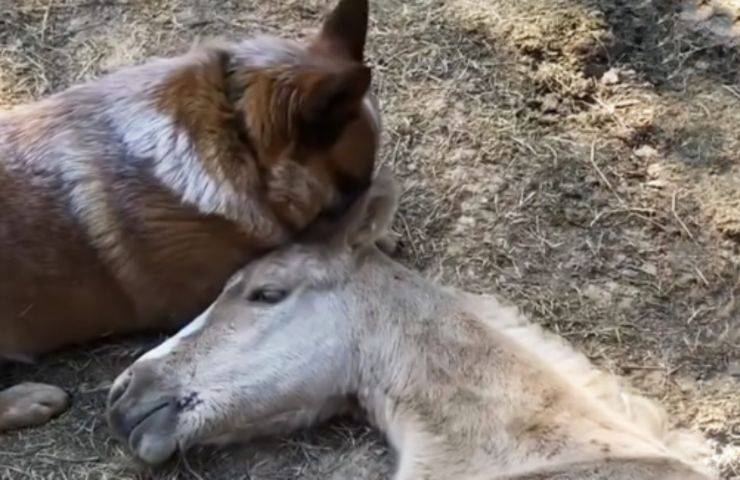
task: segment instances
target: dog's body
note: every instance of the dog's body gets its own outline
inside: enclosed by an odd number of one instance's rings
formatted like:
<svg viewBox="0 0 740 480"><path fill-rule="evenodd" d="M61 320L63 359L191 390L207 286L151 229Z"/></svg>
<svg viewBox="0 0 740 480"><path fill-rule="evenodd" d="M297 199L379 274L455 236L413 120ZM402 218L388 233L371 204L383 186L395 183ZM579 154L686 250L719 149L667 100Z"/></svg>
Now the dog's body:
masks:
<svg viewBox="0 0 740 480"><path fill-rule="evenodd" d="M367 94L371 73L362 63L367 17L366 1L343 0L329 18L317 40L307 46L265 37L240 43L199 47L181 57L151 61L0 115L0 358L24 358L109 334L175 327L190 319L214 299L231 273L255 256L286 241L321 214L339 209L369 184L379 136L378 112Z"/></svg>
<svg viewBox="0 0 740 480"><path fill-rule="evenodd" d="M3 213L0 225L0 262L4 270L0 285L0 353L14 355L38 354L72 342L81 342L106 333L128 331L144 327L173 326L192 314L233 266L263 246L275 245L285 233L282 225L255 198L244 203L258 210L251 224L217 211L219 201L240 202L228 179L210 179L206 160L217 174L221 163L240 161L245 169L256 168L241 146L224 144L224 153L209 160L198 154L199 132L179 131L177 120L156 109L155 86L145 85L188 68L213 69L205 51L201 66L194 55L120 72L102 81L69 90L50 99L0 117L0 203ZM195 95L210 95L211 85L193 85ZM229 128L214 128L214 135L231 136ZM219 199L215 198L223 186L230 189ZM245 197L257 193L244 191Z"/></svg>

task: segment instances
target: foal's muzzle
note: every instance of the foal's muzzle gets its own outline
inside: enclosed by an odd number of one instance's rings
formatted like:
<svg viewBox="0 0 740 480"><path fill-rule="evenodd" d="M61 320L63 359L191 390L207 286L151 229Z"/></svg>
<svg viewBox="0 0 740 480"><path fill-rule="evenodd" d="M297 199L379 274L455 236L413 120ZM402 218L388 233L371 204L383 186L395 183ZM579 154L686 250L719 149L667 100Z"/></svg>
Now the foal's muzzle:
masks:
<svg viewBox="0 0 740 480"><path fill-rule="evenodd" d="M137 457L149 464L159 464L167 460L177 449L176 431L178 412L177 395L163 385L148 361L140 364L134 364L116 379L109 394L107 415L109 424L115 436L129 447Z"/></svg>

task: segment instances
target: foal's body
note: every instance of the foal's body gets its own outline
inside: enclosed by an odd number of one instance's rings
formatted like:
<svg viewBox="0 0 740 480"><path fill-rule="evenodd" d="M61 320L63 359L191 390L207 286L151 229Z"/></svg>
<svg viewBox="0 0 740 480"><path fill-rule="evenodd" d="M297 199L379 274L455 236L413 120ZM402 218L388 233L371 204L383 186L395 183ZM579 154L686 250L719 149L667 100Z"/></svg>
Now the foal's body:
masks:
<svg viewBox="0 0 740 480"><path fill-rule="evenodd" d="M351 307L347 312L348 319L364 318L354 335L357 353L350 363L358 365L352 390L358 392L361 406L387 435L400 454L397 480L424 479L520 479L553 478L604 479L697 479L701 477L671 455L660 434L624 415L619 404L593 397L595 393L569 382L568 368L564 363L586 361L572 351L565 351L535 327L522 325L515 310L502 307L492 298L477 298L440 288L374 250L362 260L360 288L338 293ZM517 342L517 335L530 336L542 351L555 353L549 359ZM368 306L367 299L371 297L383 300Z"/></svg>
<svg viewBox="0 0 740 480"><path fill-rule="evenodd" d="M318 421L343 407L343 399L355 396L372 421L384 431L400 454L396 480L509 480L560 479L583 480L698 480L707 478L691 465L702 452L701 442L688 435L664 431L662 413L651 401L620 391L614 379L598 371L564 342L523 321L513 309L502 307L495 299L472 296L437 286L379 252L372 243L388 223L393 210L381 194L384 183L379 181L351 213L332 252L313 246L295 246L261 260L233 277L218 300L189 328L142 357L117 380L111 392L109 417L113 428L142 459L156 464L187 445L282 431Z"/></svg>

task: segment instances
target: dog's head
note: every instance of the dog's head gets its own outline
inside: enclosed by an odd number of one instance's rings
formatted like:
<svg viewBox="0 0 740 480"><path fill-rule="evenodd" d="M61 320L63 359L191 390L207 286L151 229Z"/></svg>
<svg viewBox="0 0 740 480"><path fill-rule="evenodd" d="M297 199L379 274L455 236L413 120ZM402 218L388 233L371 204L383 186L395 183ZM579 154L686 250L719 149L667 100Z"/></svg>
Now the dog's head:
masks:
<svg viewBox="0 0 740 480"><path fill-rule="evenodd" d="M292 229L300 229L322 212L343 207L369 184L379 143L380 131L380 117L376 101L370 94L371 70L364 63L364 51L368 19L368 0L340 0L338 6L329 14L317 36L303 43L265 37L248 40L234 47L229 56L229 91L243 132L261 171L266 201L273 212Z"/></svg>
<svg viewBox="0 0 740 480"><path fill-rule="evenodd" d="M196 141L195 146L205 169L216 179L230 185L239 197L228 209L221 204L233 198L220 198L208 209L218 212L243 208L244 199L256 193L285 228L294 232L300 230L322 213L329 211L340 212L369 185L379 144L381 125L377 103L370 93L371 71L363 62L368 20L368 0L339 0L339 4L328 16L318 34L303 42L263 36L232 44L212 44L195 52L188 66L170 77L160 92L159 107L170 114ZM187 176L179 170L171 173L175 182L186 182Z"/></svg>

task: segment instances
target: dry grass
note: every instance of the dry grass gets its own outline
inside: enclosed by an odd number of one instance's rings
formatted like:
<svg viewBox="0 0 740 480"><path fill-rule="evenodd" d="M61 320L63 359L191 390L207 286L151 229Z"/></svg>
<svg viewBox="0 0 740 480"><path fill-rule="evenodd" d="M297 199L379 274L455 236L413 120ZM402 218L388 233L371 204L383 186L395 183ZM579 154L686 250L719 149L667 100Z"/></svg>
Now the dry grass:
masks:
<svg viewBox="0 0 740 480"><path fill-rule="evenodd" d="M374 0L371 54L387 124L384 158L403 179L402 209L396 227L403 236L401 259L431 275L475 291L495 291L522 307L531 317L575 342L596 362L630 378L636 386L667 404L675 424L700 428L716 443L717 460L726 479L740 476L740 351L740 69L740 52L726 41L677 22L679 10L671 1L621 2L613 0ZM131 464L119 445L111 441L101 416L106 388L117 372L155 339L103 345L54 357L36 367L15 367L3 373L0 384L26 379L51 381L69 388L75 398L74 408L47 427L0 436L0 478L185 478L306 479L387 478L393 459L381 437L364 426L341 422L295 436L224 451L205 450L156 472ZM264 31L301 36L314 27L330 1L190 0L122 1L104 0L12 0L8 8L0 8L0 105L30 100L124 64L183 49L198 36L222 35L236 37Z"/></svg>

